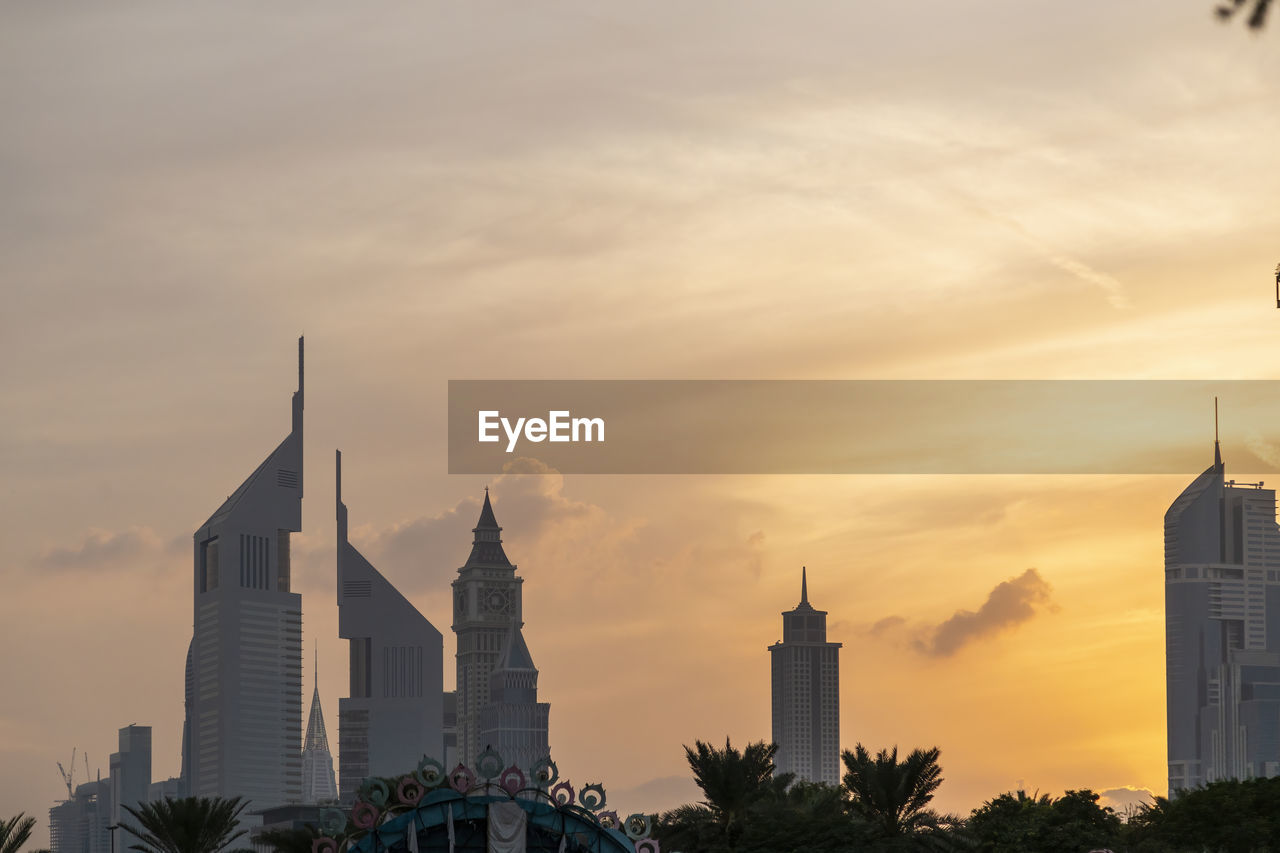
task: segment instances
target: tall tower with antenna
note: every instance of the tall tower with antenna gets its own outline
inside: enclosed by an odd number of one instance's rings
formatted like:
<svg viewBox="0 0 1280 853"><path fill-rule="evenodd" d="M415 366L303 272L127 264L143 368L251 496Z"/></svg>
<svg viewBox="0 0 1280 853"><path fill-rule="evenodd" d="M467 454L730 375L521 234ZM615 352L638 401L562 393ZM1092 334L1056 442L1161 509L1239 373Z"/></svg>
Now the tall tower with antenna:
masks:
<svg viewBox="0 0 1280 853"><path fill-rule="evenodd" d="M827 641L826 611L818 611L809 604L807 588L807 569L802 567L801 602L792 610L783 613L783 639L770 647L772 675L772 738L778 749L774 759L777 772L794 774L801 780L840 785L839 698L839 651L841 644Z"/></svg>
<svg viewBox="0 0 1280 853"><path fill-rule="evenodd" d="M1169 508L1164 517L1168 774L1170 794L1214 781L1280 776L1280 631L1280 529L1276 522L1276 494L1262 484L1226 480L1217 427L1217 402L1215 398L1214 463L1185 488Z"/></svg>

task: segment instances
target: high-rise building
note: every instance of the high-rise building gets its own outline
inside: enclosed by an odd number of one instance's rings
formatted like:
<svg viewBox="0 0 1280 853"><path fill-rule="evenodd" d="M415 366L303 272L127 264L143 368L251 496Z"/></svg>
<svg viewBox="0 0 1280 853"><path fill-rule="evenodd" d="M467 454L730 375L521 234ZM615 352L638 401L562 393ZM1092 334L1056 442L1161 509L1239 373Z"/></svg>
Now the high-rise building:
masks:
<svg viewBox="0 0 1280 853"><path fill-rule="evenodd" d="M152 769L152 730L150 726L131 725L120 729L118 733L119 751L109 756L111 805L110 822L118 826L123 819L133 820L124 807L138 809L140 804L148 801Z"/></svg>
<svg viewBox="0 0 1280 853"><path fill-rule="evenodd" d="M772 738L778 748L775 757L776 772L793 772L799 779L836 785L840 784L839 700L839 643L827 642L826 611L818 611L809 604L807 593L807 570L802 568L801 601L794 610L783 612L783 639L770 647L772 676Z"/></svg>
<svg viewBox="0 0 1280 853"><path fill-rule="evenodd" d="M318 688L318 660L315 669L313 696L307 724L302 756L303 783L302 803L313 804L336 800L338 796L333 760L329 748Z"/></svg>
<svg viewBox="0 0 1280 853"><path fill-rule="evenodd" d="M111 841L108 826L112 824L111 784L109 780L98 780L79 784L70 798L51 808L49 813L50 827L50 853L110 853Z"/></svg>
<svg viewBox="0 0 1280 853"><path fill-rule="evenodd" d="M339 797L345 802L352 800L360 784L369 776L393 776L412 770L422 755L437 757L443 755L443 636L348 540L347 509L341 498L341 452L336 453L337 496L337 598L339 609L339 636L350 641L350 696L339 700Z"/></svg>
<svg viewBox="0 0 1280 853"><path fill-rule="evenodd" d="M301 596L291 591L290 534L301 530L301 503L303 495L303 340L298 341L298 389L292 396L292 430L194 534L194 632L188 655L187 678L188 691L183 764L185 793L195 796L244 796L255 810L300 800L302 792L301 752L302 728L302 629Z"/></svg>
<svg viewBox="0 0 1280 853"><path fill-rule="evenodd" d="M501 533L487 491L476 528L471 553L452 584L454 593L453 626L457 643L456 740L459 760L470 765L487 746L497 749L506 737L513 756L499 750L509 765L516 758L533 752L547 741L546 728L550 705L536 702L537 672L519 630L523 627L521 590L524 579L515 576L516 566L509 561L502 546ZM494 674L504 657L508 667L498 674L496 693ZM508 735L500 731L505 724L514 727ZM497 698L497 707L485 709Z"/></svg>
<svg viewBox="0 0 1280 853"><path fill-rule="evenodd" d="M1276 522L1276 493L1257 484L1224 481L1225 470L1216 438L1214 462L1179 495L1165 514L1166 683L1169 784L1171 793L1217 780L1280 776L1280 529Z"/></svg>
<svg viewBox="0 0 1280 853"><path fill-rule="evenodd" d="M540 760L549 756L549 703L537 701L538 673L519 626L509 629L503 651L490 676L489 702L481 707L479 719L479 741L482 750L491 747L500 754L508 766L513 765L527 770Z"/></svg>

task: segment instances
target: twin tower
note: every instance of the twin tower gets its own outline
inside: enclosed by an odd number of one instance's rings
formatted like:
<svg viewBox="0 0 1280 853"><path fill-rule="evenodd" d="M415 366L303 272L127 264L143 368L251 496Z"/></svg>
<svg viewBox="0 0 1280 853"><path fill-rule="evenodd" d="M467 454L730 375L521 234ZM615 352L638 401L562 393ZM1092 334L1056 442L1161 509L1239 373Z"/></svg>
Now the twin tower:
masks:
<svg viewBox="0 0 1280 853"><path fill-rule="evenodd" d="M339 704L339 798L348 802L365 778L403 774L424 755L471 765L488 747L524 770L548 755L548 704L537 702L537 672L522 634L521 580L506 555L487 490L469 556L453 583L453 627L457 643L457 689L443 691L443 635L349 542L340 453L336 455L337 591L340 636L349 641L349 696ZM256 809L304 801L302 745L302 597L291 590L290 535L300 531L303 488L303 340L299 339L299 382L292 399L292 432L194 534L194 631L187 658L180 790L190 796L244 796Z"/></svg>

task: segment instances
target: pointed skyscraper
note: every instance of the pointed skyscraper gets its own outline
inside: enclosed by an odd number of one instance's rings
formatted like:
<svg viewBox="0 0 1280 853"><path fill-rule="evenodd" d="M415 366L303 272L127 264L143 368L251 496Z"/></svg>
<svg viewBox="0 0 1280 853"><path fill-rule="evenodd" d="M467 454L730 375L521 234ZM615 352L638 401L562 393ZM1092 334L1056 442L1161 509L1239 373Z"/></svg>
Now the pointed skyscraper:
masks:
<svg viewBox="0 0 1280 853"><path fill-rule="evenodd" d="M350 802L360 784L369 776L391 776L401 773L423 756L442 756L443 649L441 633L348 541L347 509L342 500L341 453L336 451L337 597L339 609L339 635L350 643L350 696L339 701L339 781L341 801Z"/></svg>
<svg viewBox="0 0 1280 853"><path fill-rule="evenodd" d="M777 773L789 772L804 780L840 785L839 696L839 643L826 642L826 612L814 609L808 601L807 570L802 566L801 601L795 609L783 613L783 641L770 646L772 673L772 738L778 748L775 759Z"/></svg>
<svg viewBox="0 0 1280 853"><path fill-rule="evenodd" d="M1226 482L1217 431L1217 408L1215 399L1214 463L1192 482L1169 507L1164 517L1168 768L1170 794L1220 780L1280 776L1280 623L1280 528L1276 523L1276 493L1257 484Z"/></svg>
<svg viewBox="0 0 1280 853"><path fill-rule="evenodd" d="M318 656L315 667L313 696L308 721L302 756L303 768L303 785L302 802L312 804L336 800L338 795L332 757L330 753L318 688Z"/></svg>
<svg viewBox="0 0 1280 853"><path fill-rule="evenodd" d="M187 707L183 764L185 792L193 796L243 796L257 809L298 801L301 796L301 596L291 591L290 533L300 531L303 488L303 340L298 340L298 389L292 396L292 430L194 534L194 634L189 653Z"/></svg>

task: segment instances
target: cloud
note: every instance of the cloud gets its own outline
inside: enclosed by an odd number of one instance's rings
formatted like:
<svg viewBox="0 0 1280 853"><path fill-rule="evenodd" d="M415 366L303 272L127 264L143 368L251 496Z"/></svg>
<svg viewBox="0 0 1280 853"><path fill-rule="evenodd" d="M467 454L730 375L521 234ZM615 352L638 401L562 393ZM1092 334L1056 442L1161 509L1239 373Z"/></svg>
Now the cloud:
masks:
<svg viewBox="0 0 1280 853"><path fill-rule="evenodd" d="M1102 272L1075 258L1060 254L1051 254L1048 258L1049 262L1085 282L1093 285L1102 290L1111 306L1118 309L1130 308L1131 304L1123 285L1114 277Z"/></svg>
<svg viewBox="0 0 1280 853"><path fill-rule="evenodd" d="M704 795L688 773L653 778L634 786L609 791L610 801L622 804L629 811L635 810L650 813L669 810L685 804L697 802L703 799Z"/></svg>
<svg viewBox="0 0 1280 853"><path fill-rule="evenodd" d="M1154 804L1155 794L1148 789L1125 786L1109 789L1099 792L1101 806L1113 808L1116 812L1122 814L1131 809L1136 809L1142 806Z"/></svg>
<svg viewBox="0 0 1280 853"><path fill-rule="evenodd" d="M916 648L925 654L936 657L949 657L971 642L1017 626L1033 618L1038 608L1051 605L1051 587L1033 567L1020 576L1000 583L994 588L978 611L959 610L935 628L927 639L916 641Z"/></svg>
<svg viewBox="0 0 1280 853"><path fill-rule="evenodd" d="M1248 450L1260 460L1274 467L1280 467L1280 446L1273 442L1264 439L1258 431L1251 431L1247 434L1245 443Z"/></svg>
<svg viewBox="0 0 1280 853"><path fill-rule="evenodd" d="M1054 608L1051 587L1035 568L1030 568L1019 576L999 583L989 594L977 611L961 609L937 625L911 624L903 616L891 615L858 629L862 635L899 643L930 657L949 657L971 643L1015 627L1030 620L1041 610Z"/></svg>
<svg viewBox="0 0 1280 853"><path fill-rule="evenodd" d="M170 549L173 543L166 543L151 528L135 526L116 532L95 528L89 529L77 544L70 546L51 546L37 557L36 562L42 568L57 570L74 570L119 568L123 562L157 554Z"/></svg>

